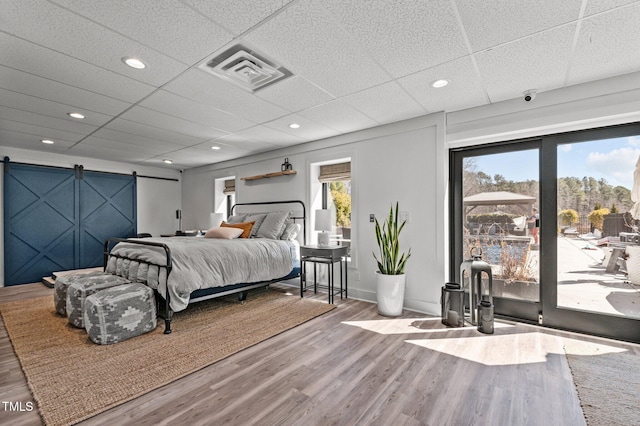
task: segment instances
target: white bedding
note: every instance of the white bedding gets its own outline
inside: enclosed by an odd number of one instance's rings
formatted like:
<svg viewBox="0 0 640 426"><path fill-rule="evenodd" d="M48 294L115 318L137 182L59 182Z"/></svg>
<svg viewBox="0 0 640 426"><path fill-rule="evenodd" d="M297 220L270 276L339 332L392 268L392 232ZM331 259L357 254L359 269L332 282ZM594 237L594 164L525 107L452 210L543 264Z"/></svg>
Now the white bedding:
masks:
<svg viewBox="0 0 640 426"><path fill-rule="evenodd" d="M176 312L185 309L188 304L190 294L195 290L241 283L250 283L270 280L283 277L290 273L297 261L294 256L295 249L290 241L276 240L261 238L225 240L221 239L190 237L173 237L169 238L145 238L143 241L160 242L169 246L172 256L172 270L169 276L168 285L164 285L166 278L166 270L157 266L149 266L136 260L149 262L159 265L166 265L166 256L163 248L129 243L118 243L110 253L127 258L110 257L107 264L107 271L125 277L132 281L142 282L159 291L162 296L166 297L165 290L168 286L171 308Z"/></svg>

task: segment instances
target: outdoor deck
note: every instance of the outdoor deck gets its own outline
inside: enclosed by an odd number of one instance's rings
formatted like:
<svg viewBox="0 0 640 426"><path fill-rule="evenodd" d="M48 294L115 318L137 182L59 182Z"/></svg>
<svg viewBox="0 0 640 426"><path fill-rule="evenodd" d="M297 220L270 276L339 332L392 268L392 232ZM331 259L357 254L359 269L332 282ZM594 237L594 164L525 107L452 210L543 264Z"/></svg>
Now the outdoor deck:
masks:
<svg viewBox="0 0 640 426"><path fill-rule="evenodd" d="M605 254L603 250L596 246L595 240L588 240L577 238L558 237L558 305L563 307L609 314L626 316L632 318L640 318L640 285L628 283L626 275L620 272L607 272L605 266L601 264Z"/></svg>

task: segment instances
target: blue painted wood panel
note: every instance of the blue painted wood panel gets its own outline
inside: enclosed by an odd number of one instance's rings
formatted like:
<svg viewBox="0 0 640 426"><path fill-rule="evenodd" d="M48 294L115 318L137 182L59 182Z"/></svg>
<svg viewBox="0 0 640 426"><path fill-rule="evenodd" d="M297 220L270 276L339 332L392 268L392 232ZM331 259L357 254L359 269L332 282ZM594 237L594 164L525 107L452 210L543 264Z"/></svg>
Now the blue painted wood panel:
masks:
<svg viewBox="0 0 640 426"><path fill-rule="evenodd" d="M104 241L110 237L129 237L136 234L136 180L134 176L102 173L5 162L4 185L4 238L5 266L4 282L6 286L37 282L57 271L99 266L103 263L102 253Z"/></svg>
<svg viewBox="0 0 640 426"><path fill-rule="evenodd" d="M103 249L104 241L110 237L118 237L123 238L135 236L136 232L136 181L134 176L122 175L94 172L85 172L79 182L80 198L80 238L79 242L80 254L80 268L99 266L103 265Z"/></svg>
<svg viewBox="0 0 640 426"><path fill-rule="evenodd" d="M37 282L54 271L73 269L77 268L78 248L78 210L76 182L73 170L35 166L5 163L4 186L4 217L5 285L10 285Z"/></svg>

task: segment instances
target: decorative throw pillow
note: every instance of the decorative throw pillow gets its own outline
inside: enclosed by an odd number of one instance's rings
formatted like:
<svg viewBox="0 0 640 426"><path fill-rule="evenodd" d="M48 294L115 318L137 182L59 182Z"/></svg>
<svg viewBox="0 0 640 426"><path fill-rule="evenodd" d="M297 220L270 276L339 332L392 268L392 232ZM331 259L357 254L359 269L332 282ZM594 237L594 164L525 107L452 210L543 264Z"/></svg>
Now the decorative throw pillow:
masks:
<svg viewBox="0 0 640 426"><path fill-rule="evenodd" d="M254 214L248 214L245 218L245 222L247 222L254 221L255 223L251 232L251 237L255 237L260 227L267 215L266 213L256 213Z"/></svg>
<svg viewBox="0 0 640 426"><path fill-rule="evenodd" d="M301 225L297 223L288 223L290 224L286 224L285 228L280 238L282 240L286 240L290 241L294 240L297 236L301 228Z"/></svg>
<svg viewBox="0 0 640 426"><path fill-rule="evenodd" d="M205 233L204 237L207 238L230 239L234 239L239 237L244 232L242 228L228 227L215 227L210 229Z"/></svg>
<svg viewBox="0 0 640 426"><path fill-rule="evenodd" d="M284 224L289 215L289 212L271 212L268 213L257 232L257 237L273 239L278 239L282 233Z"/></svg>
<svg viewBox="0 0 640 426"><path fill-rule="evenodd" d="M251 234L255 222L251 221L252 222L235 223L231 224L223 221L220 226L225 227L238 228L243 230L242 235L241 233L240 238L249 238Z"/></svg>

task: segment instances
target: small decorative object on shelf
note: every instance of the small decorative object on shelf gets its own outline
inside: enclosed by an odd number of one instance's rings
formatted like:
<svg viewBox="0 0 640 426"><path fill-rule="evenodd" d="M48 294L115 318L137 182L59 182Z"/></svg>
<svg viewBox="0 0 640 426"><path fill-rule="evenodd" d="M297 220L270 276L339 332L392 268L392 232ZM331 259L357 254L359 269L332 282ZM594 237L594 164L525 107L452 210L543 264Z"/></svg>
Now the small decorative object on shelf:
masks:
<svg viewBox="0 0 640 426"><path fill-rule="evenodd" d="M293 164L289 163L288 158L285 158L284 162L281 166L281 171L288 171L292 170L292 165Z"/></svg>

